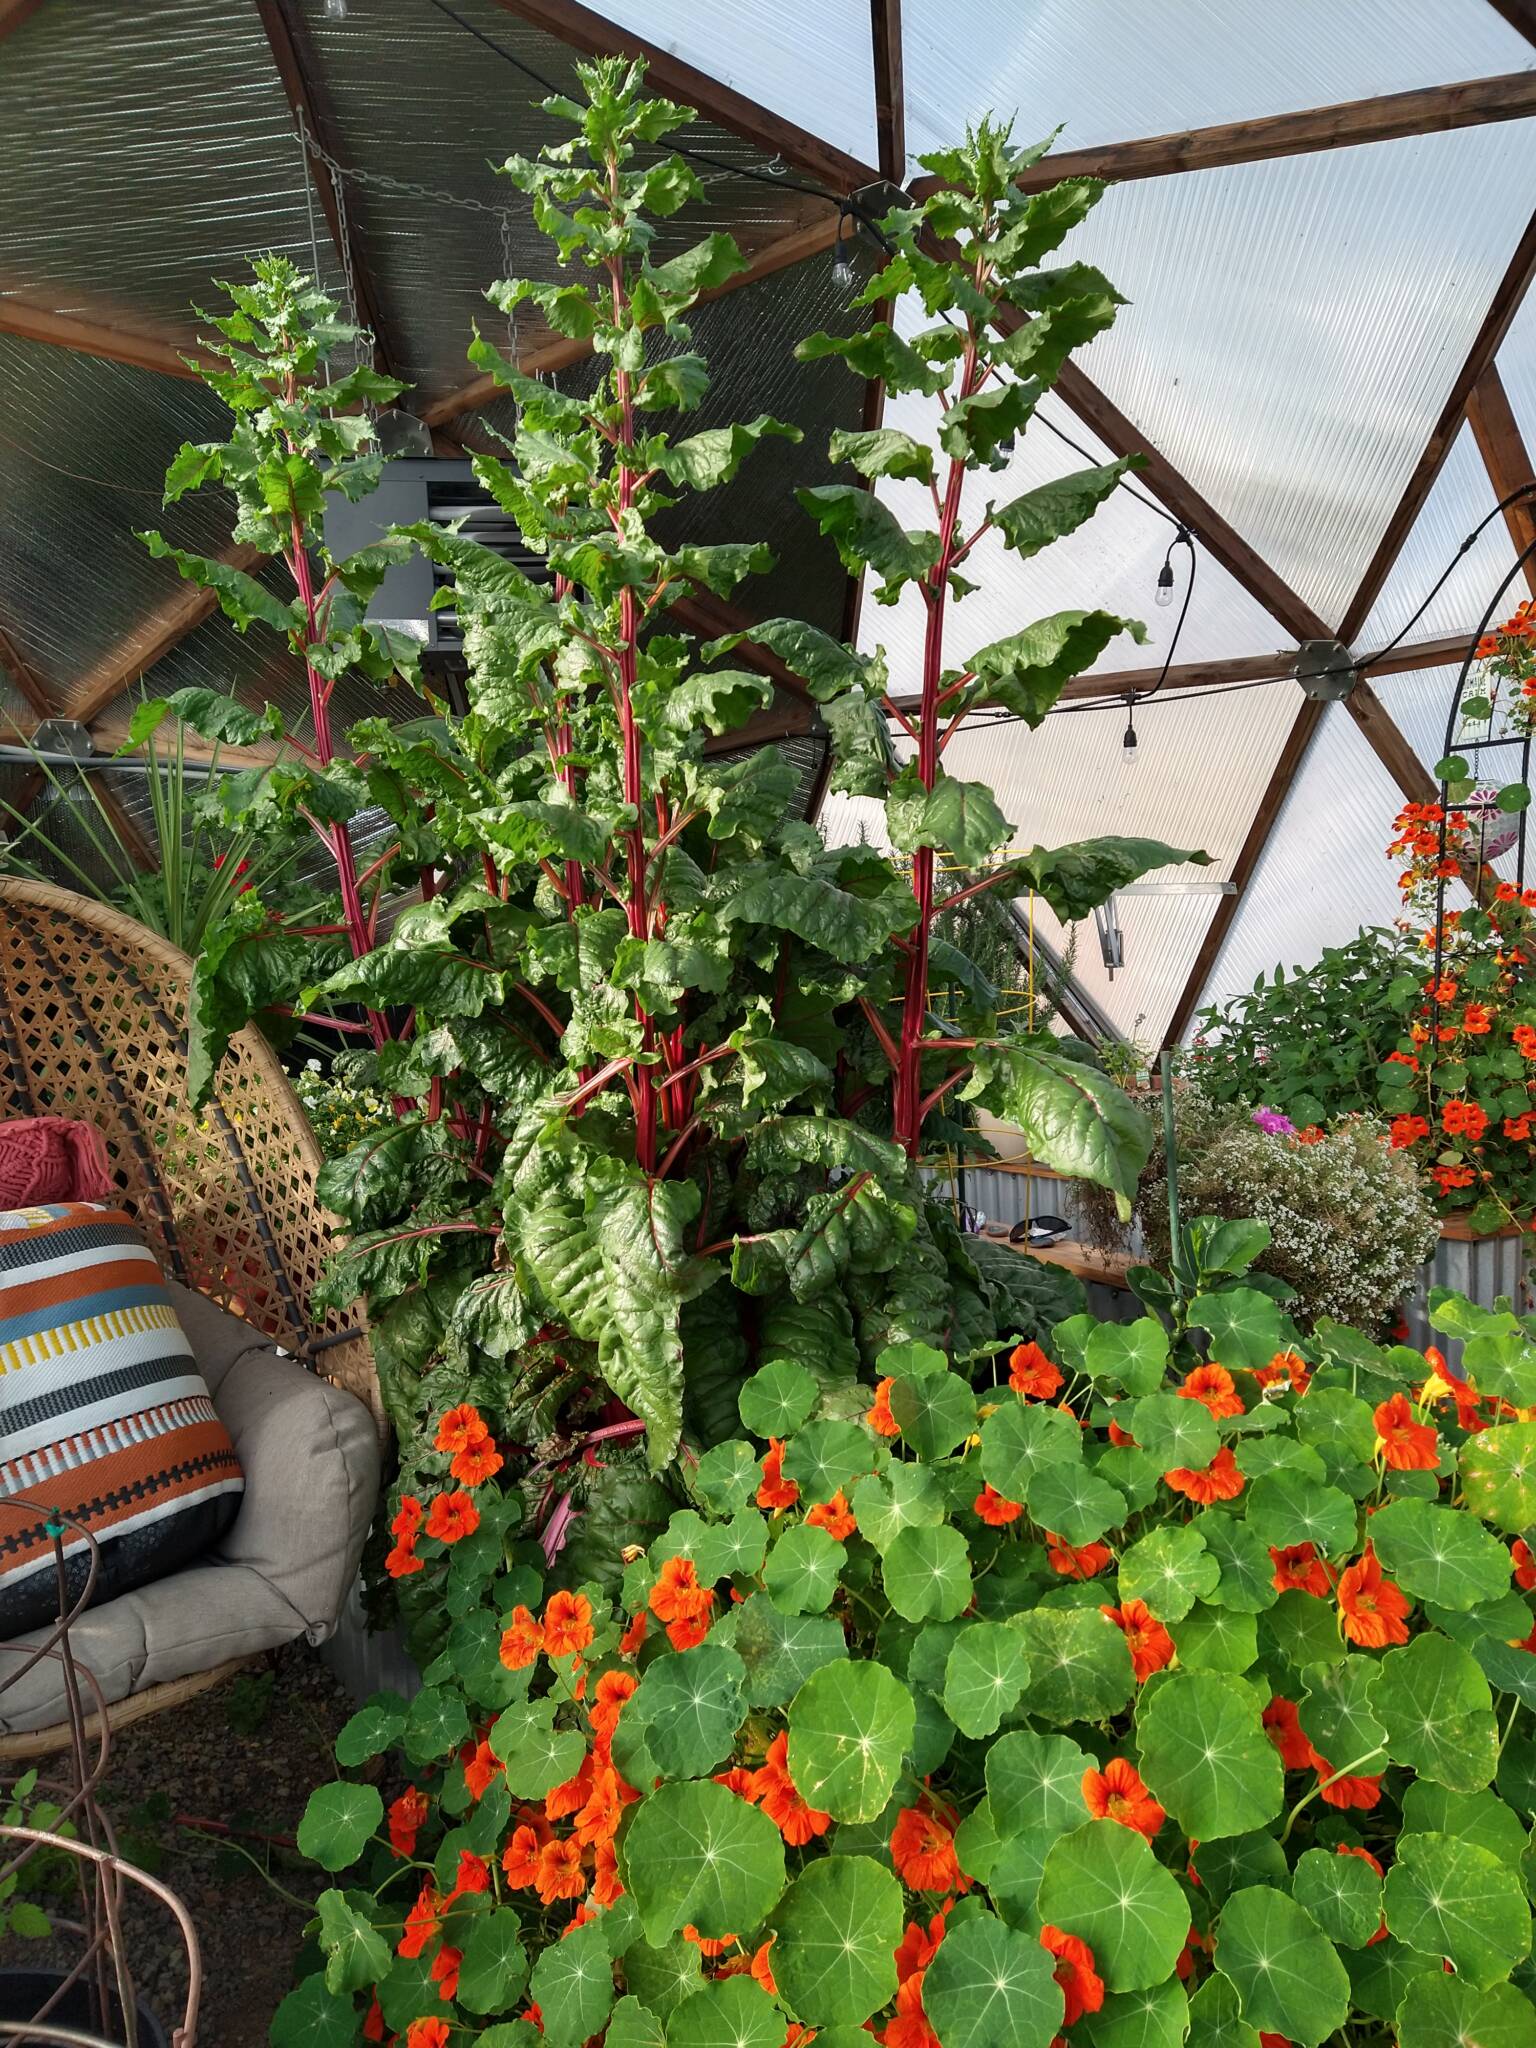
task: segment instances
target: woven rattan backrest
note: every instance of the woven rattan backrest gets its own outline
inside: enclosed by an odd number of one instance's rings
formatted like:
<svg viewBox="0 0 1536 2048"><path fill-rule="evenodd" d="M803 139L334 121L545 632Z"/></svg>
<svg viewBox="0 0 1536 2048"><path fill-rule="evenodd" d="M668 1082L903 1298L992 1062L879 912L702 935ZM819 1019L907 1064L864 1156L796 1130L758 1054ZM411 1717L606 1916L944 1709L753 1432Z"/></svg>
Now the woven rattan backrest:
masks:
<svg viewBox="0 0 1536 2048"><path fill-rule="evenodd" d="M76 894L27 879L0 877L0 1118L51 1113L90 1121L101 1133L124 1200L170 1275L227 1307L289 1349L313 1351L316 1368L381 1412L371 1356L357 1316L311 1322L307 1304L329 1248L329 1221L314 1196L321 1154L289 1083L267 1042L252 1028L238 1033L219 1071L208 1110L192 1113L186 1102L186 1020L192 965L182 954L129 919Z"/></svg>

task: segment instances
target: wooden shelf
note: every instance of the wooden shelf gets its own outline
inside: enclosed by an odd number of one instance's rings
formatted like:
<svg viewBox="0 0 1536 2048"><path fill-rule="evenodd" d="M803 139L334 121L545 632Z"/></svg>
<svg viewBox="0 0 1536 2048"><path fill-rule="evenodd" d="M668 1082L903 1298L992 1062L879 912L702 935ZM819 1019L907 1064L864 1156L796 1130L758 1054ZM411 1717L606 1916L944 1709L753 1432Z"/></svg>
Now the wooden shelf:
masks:
<svg viewBox="0 0 1536 2048"><path fill-rule="evenodd" d="M1098 1284L1129 1292L1128 1272L1131 1266L1142 1262L1126 1252L1101 1251L1078 1241L1065 1239L1049 1247L1032 1249L1024 1243L1014 1244L1005 1238L992 1240L1021 1255L1065 1268L1086 1284Z"/></svg>

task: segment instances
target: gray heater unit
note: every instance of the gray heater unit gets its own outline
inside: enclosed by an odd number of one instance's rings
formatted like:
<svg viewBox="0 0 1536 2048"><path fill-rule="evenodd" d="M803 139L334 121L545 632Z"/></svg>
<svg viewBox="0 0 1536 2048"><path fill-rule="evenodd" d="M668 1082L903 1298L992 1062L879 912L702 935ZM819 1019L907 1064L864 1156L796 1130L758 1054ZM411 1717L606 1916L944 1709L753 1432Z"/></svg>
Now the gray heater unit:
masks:
<svg viewBox="0 0 1536 2048"><path fill-rule="evenodd" d="M390 527L432 521L446 527L460 522L463 534L496 552L537 582L548 578L547 560L527 544L516 524L475 477L469 460L406 456L386 463L378 489L357 503L333 493L326 501L325 539L332 556L339 560L379 539ZM461 653L462 637L452 605L433 611L431 602L439 590L452 584L451 573L420 554L388 572L368 608L367 618L417 638L425 652L451 658Z"/></svg>

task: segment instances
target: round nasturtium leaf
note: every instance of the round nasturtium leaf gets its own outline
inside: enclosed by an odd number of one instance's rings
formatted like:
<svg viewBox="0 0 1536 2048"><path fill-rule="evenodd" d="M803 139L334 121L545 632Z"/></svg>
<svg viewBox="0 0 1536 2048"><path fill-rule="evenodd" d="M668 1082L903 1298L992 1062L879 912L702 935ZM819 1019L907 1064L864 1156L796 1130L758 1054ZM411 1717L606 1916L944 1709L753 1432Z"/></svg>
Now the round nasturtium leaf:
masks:
<svg viewBox="0 0 1536 2048"><path fill-rule="evenodd" d="M786 1529L769 1551L763 1573L764 1585L774 1604L786 1613L824 1612L834 1595L847 1555L844 1545L819 1525L797 1524Z"/></svg>
<svg viewBox="0 0 1536 2048"><path fill-rule="evenodd" d="M1045 2048L1061 2026L1061 1993L1053 1974L1054 1960L1038 1940L987 1913L977 1913L951 1929L923 1976L923 2008L943 2048Z"/></svg>
<svg viewBox="0 0 1536 2048"><path fill-rule="evenodd" d="M1363 1858L1314 1847L1300 1857L1291 1878L1292 1895L1333 1942L1352 1949L1364 1948L1382 1925L1382 1881Z"/></svg>
<svg viewBox="0 0 1536 2048"><path fill-rule="evenodd" d="M739 1975L711 1982L682 2002L670 2016L666 2030L667 2048L782 2048L785 2025L782 2014L762 1987L749 1976Z"/></svg>
<svg viewBox="0 0 1536 2048"><path fill-rule="evenodd" d="M543 2035L552 2048L576 2048L601 2030L614 2002L613 1968L601 1919L593 1919L542 1949L532 1970L529 1992L540 2010Z"/></svg>
<svg viewBox="0 0 1536 2048"><path fill-rule="evenodd" d="M269 2037L272 2048L353 2048L357 2038L357 2013L352 1995L331 1992L323 1974L317 1973L306 1978L283 1998L271 2022Z"/></svg>
<svg viewBox="0 0 1536 2048"><path fill-rule="evenodd" d="M773 1973L783 1998L798 2021L807 2026L858 2025L893 1998L896 1988L895 1949L903 1934L903 1892L892 1871L863 1855L835 1855L811 1861L791 1883L772 1914L770 1924L777 1937L772 1950ZM743 1915L739 1924L752 1927L756 1920Z"/></svg>
<svg viewBox="0 0 1536 2048"><path fill-rule="evenodd" d="M1497 1598L1510 1587L1511 1559L1504 1543L1462 1509L1443 1508L1420 1499L1399 1499L1379 1509L1370 1522L1371 1538L1384 1570L1409 1597L1461 1612Z"/></svg>
<svg viewBox="0 0 1536 2048"><path fill-rule="evenodd" d="M745 1665L736 1651L724 1642L708 1640L689 1651L659 1656L647 1668L630 1711L645 1724L646 1743L659 1769L674 1778L704 1777L731 1752L745 1712Z"/></svg>
<svg viewBox="0 0 1536 2048"><path fill-rule="evenodd" d="M1518 1875L1488 1849L1452 1835L1430 1833L1401 1836L1384 1888L1386 1921L1393 1936L1427 1956L1448 1958L1459 1976L1483 1988L1505 1977L1530 1951L1531 1913Z"/></svg>
<svg viewBox="0 0 1536 2048"><path fill-rule="evenodd" d="M890 1409L903 1437L921 1461L931 1462L948 1455L976 1429L976 1395L967 1381L949 1371L895 1379L890 1390Z"/></svg>
<svg viewBox="0 0 1536 2048"><path fill-rule="evenodd" d="M1190 1525L1169 1525L1154 1529L1124 1551L1117 1570L1120 1601L1139 1597L1154 1616L1168 1623L1183 1620L1198 1600L1209 1598L1220 1579L1220 1564L1208 1553L1203 1536Z"/></svg>
<svg viewBox="0 0 1536 2048"><path fill-rule="evenodd" d="M1232 1369L1257 1370L1268 1364L1278 1350L1285 1348L1287 1329L1282 1311L1271 1297L1256 1289L1238 1286L1224 1288L1220 1294L1199 1294L1190 1304L1189 1321L1207 1331L1210 1342L1209 1355Z"/></svg>
<svg viewBox="0 0 1536 2048"><path fill-rule="evenodd" d="M665 2048L666 2032L661 2020L633 1994L628 1994L618 2000L610 2017L604 2038L605 2048Z"/></svg>
<svg viewBox="0 0 1536 2048"><path fill-rule="evenodd" d="M759 1437L782 1439L797 1429L811 1416L820 1392L816 1379L803 1368L785 1359L762 1367L744 1383L737 1401L743 1426Z"/></svg>
<svg viewBox="0 0 1536 2048"><path fill-rule="evenodd" d="M1170 1631L1175 1643L1179 1664L1187 1670L1215 1670L1236 1673L1248 1670L1257 1658L1257 1624L1254 1614L1198 1603L1182 1620L1174 1623Z"/></svg>
<svg viewBox="0 0 1536 2048"><path fill-rule="evenodd" d="M398 1692L387 1691L374 1696L346 1722L335 1739L335 1755L343 1768L352 1769L387 1749L400 1738L408 1704Z"/></svg>
<svg viewBox="0 0 1536 2048"><path fill-rule="evenodd" d="M944 1667L943 1704L955 1726L964 1734L977 1740L997 1732L1004 1714L1015 1705L1031 1674L1026 1640L1016 1626L980 1620L966 1625L955 1639Z"/></svg>
<svg viewBox="0 0 1536 2048"><path fill-rule="evenodd" d="M1108 1380L1132 1396L1149 1394L1161 1386L1167 1367L1169 1344L1168 1332L1156 1316L1143 1316L1126 1324L1106 1323L1095 1326L1088 1337L1085 1354L1086 1369L1095 1380Z"/></svg>
<svg viewBox="0 0 1536 2048"><path fill-rule="evenodd" d="M619 1845L623 1882L634 1897L648 1942L657 1947L684 1925L693 1924L706 1939L722 1939L742 1929L753 1929L765 1918L784 1889L784 1844L778 1829L760 1810L711 1780L665 1783L638 1804Z"/></svg>
<svg viewBox="0 0 1536 2048"><path fill-rule="evenodd" d="M1489 1682L1468 1650L1444 1637L1426 1633L1382 1659L1380 1679L1372 1695L1372 1714L1383 1724L1391 1759L1456 1791L1473 1792L1489 1784L1498 1768L1498 1741Z"/></svg>
<svg viewBox="0 0 1536 2048"><path fill-rule="evenodd" d="M1175 1878L1156 1858L1142 1834L1108 1819L1091 1821L1058 1839L1046 1859L1038 1900L1040 1919L1084 1940L1093 1952L1096 1969L1110 1991L1130 1991L1156 1985L1171 1976L1189 1931L1189 1906Z"/></svg>
<svg viewBox="0 0 1536 2048"><path fill-rule="evenodd" d="M1030 1652L1032 1675L1022 1702L1024 1712L1051 1724L1106 1720L1126 1705L1135 1691L1134 1671L1124 1635L1095 1605L1070 1608L1037 1608L1021 1615L1018 1623Z"/></svg>
<svg viewBox="0 0 1536 2048"><path fill-rule="evenodd" d="M1260 1698L1244 1679L1221 1672L1173 1672L1139 1703L1136 1728L1144 1778L1151 1792L1189 1835L1201 1841L1248 1832L1265 1824L1279 1812L1283 1801L1283 1768L1262 1724Z"/></svg>
<svg viewBox="0 0 1536 2048"><path fill-rule="evenodd" d="M778 1706L790 1698L813 1670L844 1655L846 1646L841 1624L832 1616L786 1616L763 1594L754 1594L721 1620L735 1619L730 1638L746 1666L745 1693L749 1706Z"/></svg>
<svg viewBox="0 0 1536 2048"><path fill-rule="evenodd" d="M1161 1984L1134 1991L1107 1995L1099 2012L1084 2015L1080 2024L1090 2048L1180 2048L1190 2028L1189 2001L1182 1982L1172 1976Z"/></svg>
<svg viewBox="0 0 1536 2048"><path fill-rule="evenodd" d="M759 1462L750 1445L738 1438L714 1446L701 1456L692 1475L692 1492L717 1514L728 1516L751 1505L760 1482Z"/></svg>
<svg viewBox="0 0 1536 2048"><path fill-rule="evenodd" d="M467 1708L460 1692L442 1686L428 1685L415 1695L409 1706L403 1725L403 1744L408 1760L419 1765L433 1762L457 1748L469 1737L470 1726Z"/></svg>
<svg viewBox="0 0 1536 2048"><path fill-rule="evenodd" d="M553 1724L557 1702L546 1696L537 1700L516 1702L504 1710L493 1723L487 1739L492 1753L503 1763L507 1787L513 1798L542 1799L555 1786L568 1781L578 1770L586 1753L586 1742L578 1731L556 1729Z"/></svg>
<svg viewBox="0 0 1536 2048"><path fill-rule="evenodd" d="M336 1872L356 1862L383 1819L383 1800L373 1785L336 1781L316 1789L309 1798L297 1832L299 1852L328 1872Z"/></svg>
<svg viewBox="0 0 1536 2048"><path fill-rule="evenodd" d="M1536 2007L1528 1995L1510 1983L1498 1983L1481 1990L1457 1977L1441 1974L1415 1986L1412 1995L1404 2000L1397 2016L1398 2048L1482 2048L1536 2048Z"/></svg>
<svg viewBox="0 0 1536 2048"><path fill-rule="evenodd" d="M527 1981L529 1964L521 1938L518 1914L510 1908L498 1908L475 1919L463 1941L457 2000L470 2011L479 2014L503 2013L517 1999Z"/></svg>
<svg viewBox="0 0 1536 2048"><path fill-rule="evenodd" d="M813 1807L831 1814L838 1822L868 1822L885 1809L914 1736L915 1712L912 1694L880 1662L843 1659L824 1666L808 1678L790 1704L787 1759L790 1774L801 1796Z"/></svg>
<svg viewBox="0 0 1536 2048"><path fill-rule="evenodd" d="M1189 2000L1190 2048L1260 2048L1258 2032L1243 2020L1236 1988L1219 1974L1211 1973Z"/></svg>
<svg viewBox="0 0 1536 2048"><path fill-rule="evenodd" d="M1404 1788L1401 1799L1402 1833L1437 1832L1463 1837L1491 1851L1510 1867L1519 1870L1529 1848L1526 1831L1514 1809L1492 1792L1454 1793L1448 1788L1427 1780L1418 1780Z"/></svg>
<svg viewBox="0 0 1536 2048"><path fill-rule="evenodd" d="M785 1448L783 1475L799 1484L802 1503L826 1502L840 1489L846 1493L855 1480L885 1461L885 1451L865 1429L847 1421L824 1419L810 1423L796 1433Z"/></svg>
<svg viewBox="0 0 1536 2048"><path fill-rule="evenodd" d="M1082 1459L1082 1431L1074 1419L1057 1408L1019 1400L1006 1402L983 1425L980 1463L983 1478L1008 1500L1025 1501L1031 1480L1048 1465L1058 1462L1080 1463Z"/></svg>
<svg viewBox="0 0 1536 2048"><path fill-rule="evenodd" d="M1086 1545L1124 1522L1127 1502L1119 1490L1081 1464L1061 1463L1049 1466L1032 1479L1027 1498L1031 1515L1038 1525L1064 1538L1071 1545Z"/></svg>
<svg viewBox="0 0 1536 2048"><path fill-rule="evenodd" d="M1355 1547L1358 1510L1353 1500L1339 1488L1322 1486L1296 1472L1273 1472L1254 1482L1248 1493L1246 1523L1266 1546L1281 1548L1311 1542L1322 1556L1343 1555Z"/></svg>
<svg viewBox="0 0 1536 2048"><path fill-rule="evenodd" d="M1286 1856L1271 1832L1256 1829L1245 1834L1199 1843L1190 1857L1199 1883L1215 1908L1231 1894L1251 1886L1273 1884L1283 1889L1289 1883L1290 1871Z"/></svg>
<svg viewBox="0 0 1536 2048"><path fill-rule="evenodd" d="M1023 1730L1009 1732L988 1748L984 1766L988 1803L1000 1838L1031 1829L1046 1829L1056 1835L1081 1824L1086 1814L1081 1778L1094 1761L1070 1738Z"/></svg>
<svg viewBox="0 0 1536 2048"><path fill-rule="evenodd" d="M1202 1470L1213 1461L1221 1445L1215 1420L1202 1402L1165 1391L1149 1394L1136 1401L1132 1410L1131 1431L1138 1446L1165 1470L1184 1468Z"/></svg>
<svg viewBox="0 0 1536 2048"><path fill-rule="evenodd" d="M889 1544L882 1560L882 1576L887 1597L895 1611L908 1620L952 1619L963 1613L973 1595L969 1553L963 1533L951 1525L905 1527Z"/></svg>
<svg viewBox="0 0 1536 2048"><path fill-rule="evenodd" d="M1334 1663L1313 1665L1305 1671L1306 1692L1299 1705L1299 1721L1304 1734L1319 1753L1335 1765L1360 1760L1363 1771L1378 1771L1383 1763L1379 1753L1385 1744L1385 1730L1373 1706L1383 1667L1363 1657L1351 1656Z"/></svg>
<svg viewBox="0 0 1536 2048"><path fill-rule="evenodd" d="M946 1505L943 1489L931 1468L919 1462L893 1463L884 1473L867 1475L856 1483L850 1502L861 1533L881 1554L904 1527L936 1525L945 1519Z"/></svg>
<svg viewBox="0 0 1536 2048"><path fill-rule="evenodd" d="M1221 1575L1209 1603L1235 1612L1258 1614L1274 1606L1279 1595L1273 1583L1274 1567L1267 1545L1249 1528L1247 1522L1231 1514L1208 1509L1190 1524L1203 1536L1208 1553L1217 1559Z"/></svg>
<svg viewBox="0 0 1536 2048"><path fill-rule="evenodd" d="M1254 1887L1238 1892L1226 1901L1216 1927L1215 1966L1238 1991L1244 2021L1257 2030L1281 2034L1301 2048L1315 2048L1344 2023L1350 2010L1350 1979L1333 1945L1301 1906L1283 1893L1268 1887Z"/></svg>
<svg viewBox="0 0 1536 2048"><path fill-rule="evenodd" d="M1459 1472L1464 1500L1470 1512L1507 1533L1517 1534L1536 1524L1536 1423L1505 1424L1469 1438L1459 1453Z"/></svg>
<svg viewBox="0 0 1536 2048"><path fill-rule="evenodd" d="M642 1939L634 1940L622 1956L623 1977L631 1993L648 2013L664 2020L703 1983L701 1952L697 1943L678 1934L657 1947Z"/></svg>

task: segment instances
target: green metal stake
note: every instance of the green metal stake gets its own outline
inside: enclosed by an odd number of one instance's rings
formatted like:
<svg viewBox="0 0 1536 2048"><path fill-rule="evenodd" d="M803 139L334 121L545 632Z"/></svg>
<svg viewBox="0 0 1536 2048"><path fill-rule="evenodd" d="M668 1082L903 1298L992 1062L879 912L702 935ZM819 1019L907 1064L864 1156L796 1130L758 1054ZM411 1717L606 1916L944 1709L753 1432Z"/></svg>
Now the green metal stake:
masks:
<svg viewBox="0 0 1536 2048"><path fill-rule="evenodd" d="M1172 1055L1167 1047L1161 1049L1159 1065L1169 1222L1171 1263L1175 1280L1182 1290L1186 1285L1178 1196L1176 1146L1172 1088Z"/></svg>

